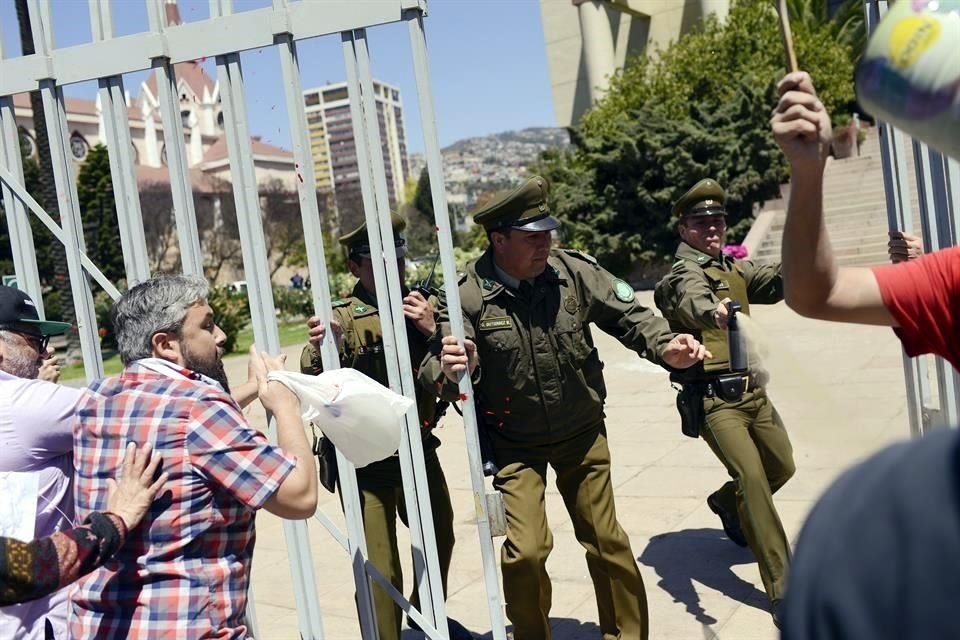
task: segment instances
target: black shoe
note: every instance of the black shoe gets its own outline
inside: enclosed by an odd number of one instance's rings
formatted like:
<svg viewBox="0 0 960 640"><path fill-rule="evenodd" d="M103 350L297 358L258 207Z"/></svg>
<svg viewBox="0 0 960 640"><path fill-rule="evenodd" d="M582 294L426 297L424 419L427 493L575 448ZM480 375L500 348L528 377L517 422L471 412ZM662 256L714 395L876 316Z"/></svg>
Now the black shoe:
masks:
<svg viewBox="0 0 960 640"><path fill-rule="evenodd" d="M783 628L781 627L782 620L782 599L771 600L771 606L770 611L773 619L774 625L779 629Z"/></svg>
<svg viewBox="0 0 960 640"><path fill-rule="evenodd" d="M467 629L460 623L453 619L448 617L448 632L450 640L472 640L475 638L474 634ZM408 617L407 622L410 629L418 631L423 631L413 619Z"/></svg>
<svg viewBox="0 0 960 640"><path fill-rule="evenodd" d="M708 508L720 518L724 532L730 540L740 547L748 547L747 542L741 528L737 514L728 512L722 509L712 493L707 499Z"/></svg>

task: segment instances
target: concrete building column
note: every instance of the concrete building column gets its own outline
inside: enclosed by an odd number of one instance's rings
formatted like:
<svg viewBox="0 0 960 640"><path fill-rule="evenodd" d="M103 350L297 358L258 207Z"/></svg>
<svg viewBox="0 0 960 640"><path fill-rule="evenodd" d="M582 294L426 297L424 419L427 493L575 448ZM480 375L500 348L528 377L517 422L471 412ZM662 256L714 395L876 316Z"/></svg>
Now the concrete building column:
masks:
<svg viewBox="0 0 960 640"><path fill-rule="evenodd" d="M604 96L609 86L609 78L615 71L614 39L606 9L602 0L573 0L573 4L578 7L581 34L584 58L586 65L591 102L595 103Z"/></svg>

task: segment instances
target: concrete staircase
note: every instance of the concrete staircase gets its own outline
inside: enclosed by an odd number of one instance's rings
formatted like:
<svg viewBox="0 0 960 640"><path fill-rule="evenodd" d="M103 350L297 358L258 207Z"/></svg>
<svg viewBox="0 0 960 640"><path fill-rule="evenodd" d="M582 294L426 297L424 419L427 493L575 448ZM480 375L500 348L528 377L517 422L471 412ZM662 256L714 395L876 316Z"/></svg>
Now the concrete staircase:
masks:
<svg viewBox="0 0 960 640"><path fill-rule="evenodd" d="M873 265L887 262L888 227L878 133L875 128L868 131L868 136L861 148L861 155L841 160L830 159L825 173L824 196L825 219L832 245L840 265ZM761 262L772 262L780 260L782 236L785 217L783 200L769 203L765 210L773 214L768 229L757 250L750 257ZM905 145L912 205L913 211L918 211L916 179L912 170L913 162L912 146L908 139ZM790 193L790 197L803 197L803 194Z"/></svg>

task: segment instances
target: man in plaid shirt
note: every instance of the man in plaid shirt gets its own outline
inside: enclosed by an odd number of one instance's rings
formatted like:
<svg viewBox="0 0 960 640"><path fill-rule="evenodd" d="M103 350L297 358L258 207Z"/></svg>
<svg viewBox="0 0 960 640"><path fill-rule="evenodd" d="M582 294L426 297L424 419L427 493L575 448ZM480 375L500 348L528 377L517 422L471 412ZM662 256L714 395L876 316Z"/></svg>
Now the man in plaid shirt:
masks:
<svg viewBox="0 0 960 640"><path fill-rule="evenodd" d="M71 631L74 638L248 638L245 610L255 532L254 514L260 507L284 518L305 519L316 511L317 474L295 396L283 385L265 380L268 371L283 368L283 360L252 352L252 369L257 381L260 401L276 418L279 447L270 445L263 434L247 424L236 401L230 396L222 361L225 334L215 325L205 280L194 276L160 276L132 288L115 305L112 317L124 369L120 376L95 382L79 408L74 426L76 511L79 518L106 507L108 479L115 476L128 441L149 442L163 458L163 468L170 476L164 490L114 559L82 580L72 596Z"/></svg>

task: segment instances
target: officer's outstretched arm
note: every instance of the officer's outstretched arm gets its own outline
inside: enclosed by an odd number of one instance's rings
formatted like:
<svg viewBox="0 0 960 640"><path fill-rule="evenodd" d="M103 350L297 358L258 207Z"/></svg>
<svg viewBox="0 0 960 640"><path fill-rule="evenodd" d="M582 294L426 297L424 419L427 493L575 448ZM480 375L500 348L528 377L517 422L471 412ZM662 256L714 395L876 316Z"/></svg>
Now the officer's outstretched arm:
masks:
<svg viewBox="0 0 960 640"><path fill-rule="evenodd" d="M717 329L715 313L721 301L709 287L702 272L698 274L687 271L680 267L676 267L656 285L654 299L657 307L665 317L669 317L675 322L689 329Z"/></svg>

